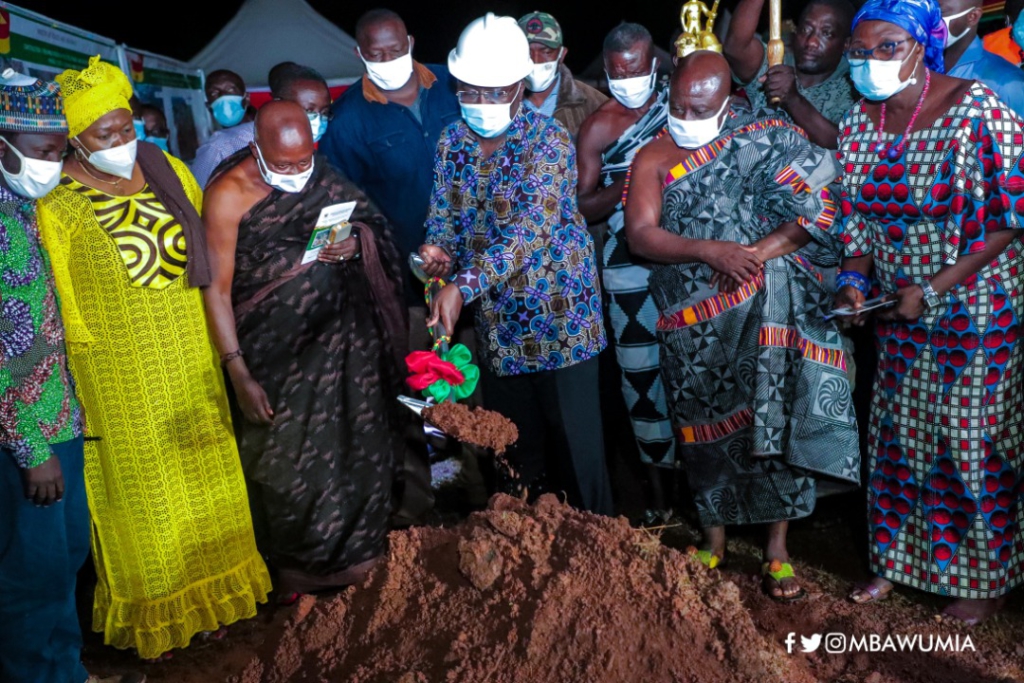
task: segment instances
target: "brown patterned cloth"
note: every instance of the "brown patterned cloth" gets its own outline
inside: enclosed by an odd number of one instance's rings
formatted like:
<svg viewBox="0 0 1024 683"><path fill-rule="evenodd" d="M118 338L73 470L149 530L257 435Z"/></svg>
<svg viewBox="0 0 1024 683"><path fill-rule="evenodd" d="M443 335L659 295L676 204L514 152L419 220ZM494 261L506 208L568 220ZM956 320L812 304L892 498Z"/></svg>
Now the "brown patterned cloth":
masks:
<svg viewBox="0 0 1024 683"><path fill-rule="evenodd" d="M275 415L275 425L268 427L238 419L235 424L242 462L249 486L261 549L280 573L279 589L303 592L351 583L358 568L382 554L387 531L394 471L402 448L400 407L397 401L405 372L399 361L404 342L398 256L385 221L360 190L318 157L314 174L301 194L289 194L276 190L252 207L239 224L233 297L238 338L251 374L265 390ZM351 220L360 224L361 260L299 265L322 207L352 200L359 202ZM249 154L245 149L223 168L229 168Z"/></svg>

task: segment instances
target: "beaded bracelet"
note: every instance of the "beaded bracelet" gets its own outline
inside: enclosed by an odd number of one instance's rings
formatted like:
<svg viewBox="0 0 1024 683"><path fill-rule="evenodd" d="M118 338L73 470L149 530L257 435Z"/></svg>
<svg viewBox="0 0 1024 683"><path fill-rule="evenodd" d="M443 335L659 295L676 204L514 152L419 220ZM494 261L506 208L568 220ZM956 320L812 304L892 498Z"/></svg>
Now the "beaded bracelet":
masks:
<svg viewBox="0 0 1024 683"><path fill-rule="evenodd" d="M240 349L236 349L235 351L222 355L220 359L221 366L224 367L230 362L235 359L244 356L244 352Z"/></svg>
<svg viewBox="0 0 1024 683"><path fill-rule="evenodd" d="M870 280L864 275L855 271L843 271L837 276L836 285L837 290L847 286L852 286L866 296L869 296L871 287Z"/></svg>

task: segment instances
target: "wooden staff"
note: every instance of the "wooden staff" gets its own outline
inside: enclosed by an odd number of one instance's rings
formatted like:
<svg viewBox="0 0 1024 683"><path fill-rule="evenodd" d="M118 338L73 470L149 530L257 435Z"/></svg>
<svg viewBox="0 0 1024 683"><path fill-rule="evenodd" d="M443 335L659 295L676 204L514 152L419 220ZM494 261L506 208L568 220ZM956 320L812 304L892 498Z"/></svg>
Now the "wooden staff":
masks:
<svg viewBox="0 0 1024 683"><path fill-rule="evenodd" d="M767 48L767 56L769 68L783 63L784 53L784 46L781 36L781 0L769 0L769 40ZM775 96L771 101L772 104L778 104L781 100Z"/></svg>

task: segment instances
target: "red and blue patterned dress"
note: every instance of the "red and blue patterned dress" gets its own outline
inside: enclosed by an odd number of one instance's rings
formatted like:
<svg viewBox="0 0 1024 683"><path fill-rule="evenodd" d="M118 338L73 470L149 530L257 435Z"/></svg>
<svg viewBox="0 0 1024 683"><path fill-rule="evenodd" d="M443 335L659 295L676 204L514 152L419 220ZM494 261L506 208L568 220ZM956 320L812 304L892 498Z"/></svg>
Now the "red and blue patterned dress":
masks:
<svg viewBox="0 0 1024 683"><path fill-rule="evenodd" d="M910 322L877 322L879 357L869 428L869 476L870 554L873 571L888 580L956 598L984 599L1000 596L1019 584L1024 563L1024 545L1020 536L1024 422L1021 379L1022 347L1018 341L1023 301L1024 248L1017 239L999 257L947 293L939 307ZM943 117L909 136L904 154L894 161L882 160L876 150L880 135L860 103L840 122L840 160L844 165L842 208L845 223L846 257L873 256L875 284L883 293L930 279L941 267L985 248L987 234L1004 229L1020 230L1024 208L1024 123L986 87L975 82ZM882 150L897 136L882 134Z"/></svg>

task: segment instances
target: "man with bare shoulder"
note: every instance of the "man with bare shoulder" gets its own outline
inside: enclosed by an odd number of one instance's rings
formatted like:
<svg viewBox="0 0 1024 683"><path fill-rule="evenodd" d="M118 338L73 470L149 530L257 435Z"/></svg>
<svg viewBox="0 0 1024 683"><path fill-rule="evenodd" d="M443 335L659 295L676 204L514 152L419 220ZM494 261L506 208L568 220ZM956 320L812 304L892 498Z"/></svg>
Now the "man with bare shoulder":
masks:
<svg viewBox="0 0 1024 683"><path fill-rule="evenodd" d="M648 284L659 313L657 324L662 374L679 452L704 530L705 547L691 552L712 568L724 558L726 524L766 524L769 530L763 549L763 590L774 600L789 602L805 594L792 570L786 544L787 522L813 513L820 479L853 486L859 483L859 444L840 334L835 324L824 319L831 305L834 275L842 247L831 186L841 174L833 153L809 142L787 117L763 110L753 113L734 104L730 94L730 73L727 60L715 52L697 51L680 60L670 82L668 134L642 148L634 161L625 211L626 234L634 255L655 262Z"/></svg>
<svg viewBox="0 0 1024 683"><path fill-rule="evenodd" d="M392 475L402 446L398 397L402 382L400 346L405 337L399 261L386 221L358 188L314 154L313 134L307 113L293 101L272 101L258 111L253 142L220 166L208 185L203 210L214 281L204 292L209 327L230 381L241 416L234 423L250 495L258 543L277 573L281 601L293 601L299 594L357 582L383 552L391 506Z"/></svg>
<svg viewBox="0 0 1024 683"><path fill-rule="evenodd" d="M622 390L641 459L647 465L674 466L674 443L660 372L656 332L657 312L647 287L651 264L632 255L625 240L622 200L629 168L637 151L663 133L667 120L668 87L658 82L658 65L650 32L640 24L622 23L606 36L602 55L612 97L584 122L577 142L579 177L578 194L579 208L591 227L607 222L607 234L603 239L602 283L610 301L610 322L613 330L617 362L621 370ZM651 471L652 495L651 519L667 507L661 492L659 473Z"/></svg>

